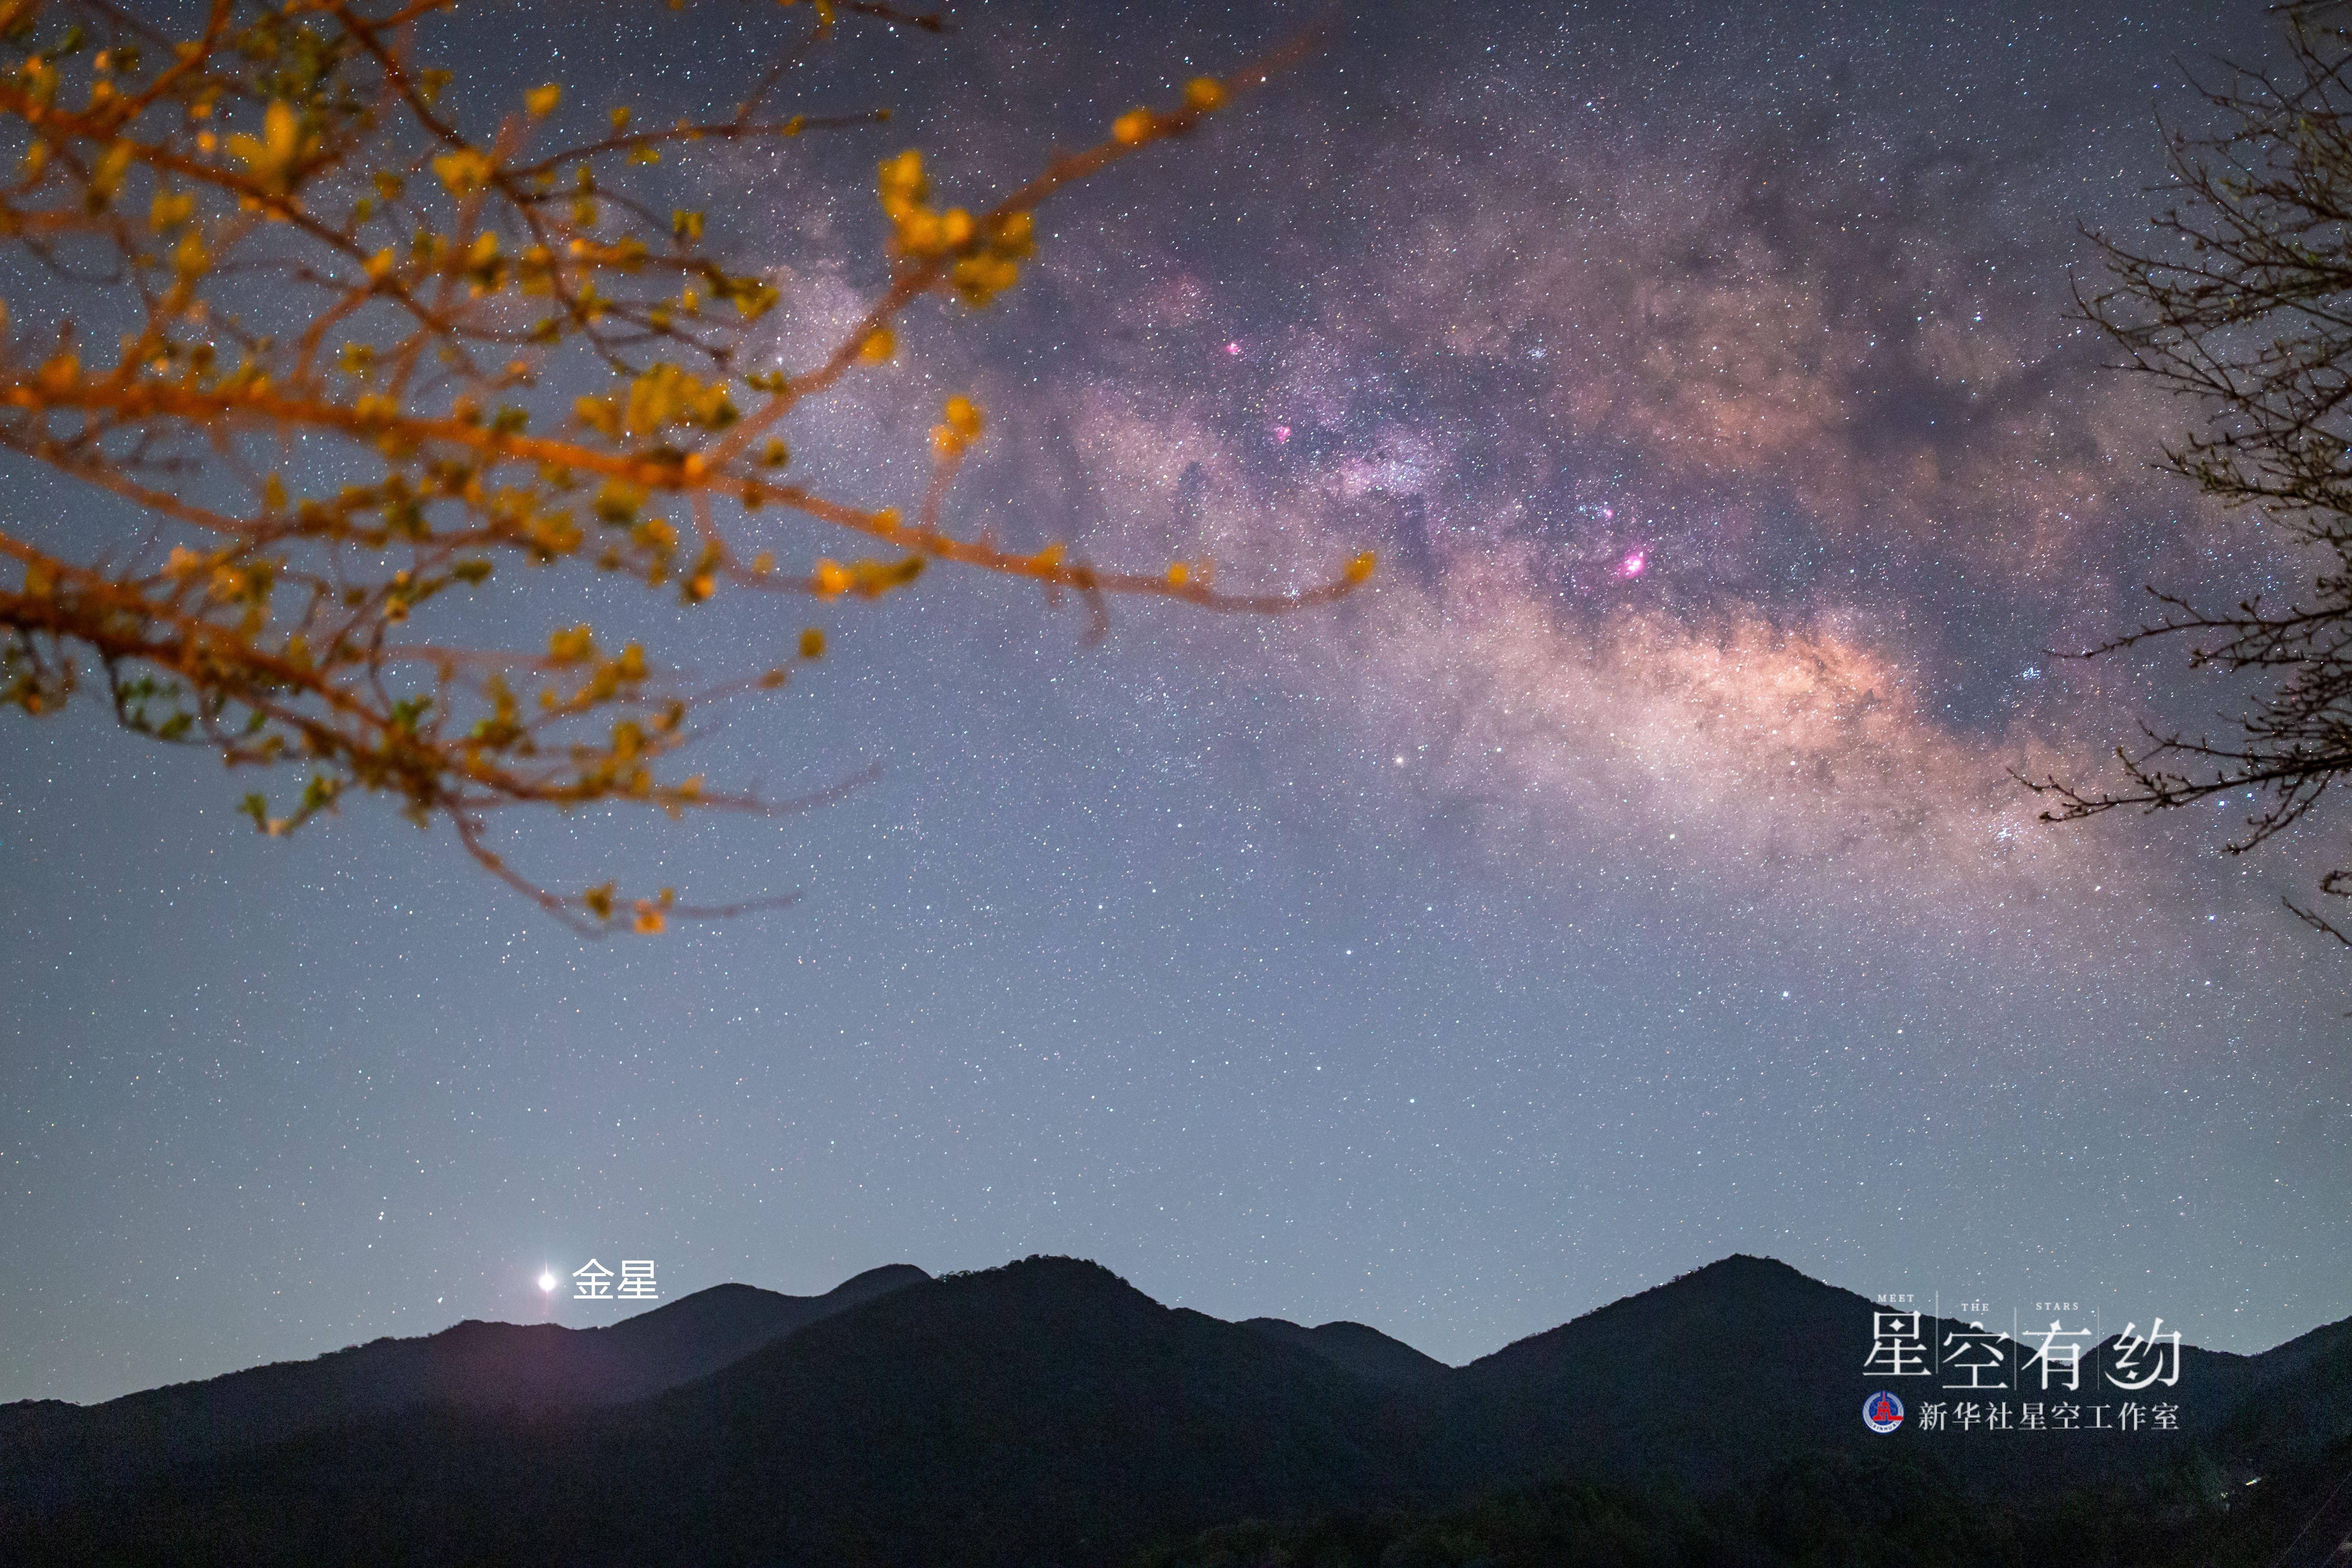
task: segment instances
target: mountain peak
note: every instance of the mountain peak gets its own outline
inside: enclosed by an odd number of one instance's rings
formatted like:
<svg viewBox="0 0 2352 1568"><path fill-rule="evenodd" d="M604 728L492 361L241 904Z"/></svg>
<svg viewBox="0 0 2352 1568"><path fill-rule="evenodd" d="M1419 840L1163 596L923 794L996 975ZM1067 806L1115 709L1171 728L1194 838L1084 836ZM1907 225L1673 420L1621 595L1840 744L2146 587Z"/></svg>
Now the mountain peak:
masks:
<svg viewBox="0 0 2352 1568"><path fill-rule="evenodd" d="M1653 1289L1668 1290L1701 1284L1718 1288L1727 1286L1748 1291L1760 1287L1785 1289L1793 1286L1814 1291L1838 1289L1775 1258L1736 1252L1683 1274Z"/></svg>
<svg viewBox="0 0 2352 1568"><path fill-rule="evenodd" d="M971 1272L964 1278L982 1279L993 1277L1010 1279L1045 1279L1129 1287L1129 1282L1096 1260L1066 1255L1034 1254L989 1269Z"/></svg>
<svg viewBox="0 0 2352 1568"><path fill-rule="evenodd" d="M892 1263L867 1269L850 1278L835 1288L835 1293L856 1291L877 1286L894 1289L927 1280L933 1277L919 1267L906 1263Z"/></svg>
<svg viewBox="0 0 2352 1568"><path fill-rule="evenodd" d="M1734 1253L1653 1287L1598 1307L1560 1326L1513 1342L1473 1365L1513 1358L1605 1329L1637 1324L1651 1325L1695 1312L1706 1315L1720 1310L1748 1315L1759 1311L1787 1312L1792 1306L1811 1316L1824 1312L1842 1313L1869 1306L1864 1298L1811 1278L1791 1266L1772 1258Z"/></svg>
<svg viewBox="0 0 2352 1568"><path fill-rule="evenodd" d="M1117 1297L1148 1300L1130 1282L1098 1262L1076 1257L1039 1254L983 1269L958 1271L940 1276L938 1282L967 1293L1015 1301Z"/></svg>

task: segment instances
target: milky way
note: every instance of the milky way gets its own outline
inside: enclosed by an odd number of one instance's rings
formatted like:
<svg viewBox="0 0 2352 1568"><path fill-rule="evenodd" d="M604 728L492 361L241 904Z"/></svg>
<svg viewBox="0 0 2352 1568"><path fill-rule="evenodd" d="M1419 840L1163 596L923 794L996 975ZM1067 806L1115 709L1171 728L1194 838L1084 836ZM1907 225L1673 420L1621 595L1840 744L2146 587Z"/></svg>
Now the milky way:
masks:
<svg viewBox="0 0 2352 1568"><path fill-rule="evenodd" d="M1770 1254L1853 1289L2084 1298L2247 1351L2352 1310L2352 973L2285 914L2346 825L2327 817L2252 858L2221 855L2240 809L2051 828L2009 772L2089 773L2141 714L2224 707L2165 653L2092 664L2062 657L2128 625L2150 580L2232 599L2295 568L2148 465L2193 410L2152 399L2067 318L2079 228L2138 223L2160 164L2151 103L2181 104L2170 57L2262 50L2262 18L2168 9L1394 7L1355 8L1302 67L1193 139L1153 151L1042 213L1038 273L985 316L925 306L904 327L902 361L798 417L793 444L812 483L878 506L919 500L939 397L969 389L992 426L949 507L951 526L1123 564L1211 562L1223 586L1303 584L1375 547L1380 575L1339 608L1267 620L1121 604L1107 642L1008 585L952 579L832 622L835 655L781 708L736 719L697 766L784 789L883 768L847 802L774 824L541 823L515 842L557 884L628 871L721 896L796 889L793 910L626 945L584 946L386 814L359 809L289 845L256 840L217 771L142 750L88 712L10 730L0 761L0 980L9 999L0 1396L91 1397L478 1316L535 1317L541 1268L656 1258L668 1295L727 1279L808 1291L886 1260L947 1270L1040 1251L1097 1257L1158 1297L1224 1315L1364 1320L1455 1362L1734 1250ZM805 363L880 277L873 161L914 143L950 190L998 189L1128 107L1287 37L1304 9L1181 22L1093 6L969 6L951 39L858 37L852 68L809 68L808 103L896 106L889 127L685 163L719 226L784 289L773 359ZM703 107L765 6L508 28L472 81L493 96L558 64L661 117ZM688 659L730 669L798 628L726 599L653 622Z"/></svg>

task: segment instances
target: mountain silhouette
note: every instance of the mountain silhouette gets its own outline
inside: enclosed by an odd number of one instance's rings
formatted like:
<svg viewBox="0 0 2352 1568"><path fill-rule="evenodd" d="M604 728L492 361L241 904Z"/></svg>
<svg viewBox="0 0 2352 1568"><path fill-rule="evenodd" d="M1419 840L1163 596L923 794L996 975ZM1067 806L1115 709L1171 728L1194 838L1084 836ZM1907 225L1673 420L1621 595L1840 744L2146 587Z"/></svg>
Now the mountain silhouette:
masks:
<svg viewBox="0 0 2352 1568"><path fill-rule="evenodd" d="M633 1411L652 1432L696 1434L685 1467L641 1503L671 1510L672 1528L711 1515L746 1522L720 1548L756 1560L784 1556L802 1528L838 1540L867 1521L894 1520L893 1549L916 1562L958 1562L976 1539L1029 1561L1091 1561L1142 1533L1235 1514L1353 1501L1409 1491L1412 1436L1391 1394L1313 1350L1190 1310L1161 1306L1098 1264L1041 1258L901 1292L776 1343L726 1372ZM697 1497L705 1466L725 1478ZM624 1455L637 1445L626 1433L613 1439Z"/></svg>
<svg viewBox="0 0 2352 1568"><path fill-rule="evenodd" d="M537 1413L627 1403L709 1373L805 1325L929 1276L903 1263L868 1270L816 1297L795 1297L734 1283L711 1288L607 1326L579 1328L467 1321L422 1339L383 1339L299 1363L286 1363L140 1393L86 1408L49 1400L0 1406L0 1497L38 1479L120 1480L155 1468L263 1446L308 1431L422 1407L469 1407Z"/></svg>
<svg viewBox="0 0 2352 1568"><path fill-rule="evenodd" d="M1275 1339L1300 1346L1372 1382L1402 1385L1423 1384L1450 1370L1446 1364L1369 1326L1350 1321L1336 1321L1310 1329L1285 1320L1265 1317L1244 1320L1241 1326Z"/></svg>
<svg viewBox="0 0 2352 1568"><path fill-rule="evenodd" d="M2003 1537L2009 1562L2069 1561L2013 1542L2078 1538L2085 1519L2219 1517L2248 1496L2318 1497L2331 1453L2352 1453L2352 1319L2253 1357L2183 1351L2178 1420L2171 1430L2053 1433L1921 1431L1929 1401L1959 1399L1924 1379L1898 1385L1916 1417L1885 1437L1862 1423L1873 1304L1765 1258L1732 1257L1453 1369L1360 1324L1229 1321L1160 1305L1096 1263L1038 1258L935 1280L908 1268L772 1334L791 1300L732 1287L594 1333L633 1325L637 1376L662 1385L638 1398L589 1400L578 1382L510 1371L486 1377L472 1398L414 1396L395 1414L321 1374L340 1359L261 1370L284 1379L285 1398L311 1380L314 1421L279 1412L272 1436L217 1433L203 1449L169 1465L120 1466L107 1405L51 1418L100 1424L80 1440L18 1455L34 1481L0 1512L0 1560L277 1563L922 1564L929 1568L1113 1564L1230 1521L1429 1517L1418 1540L1478 1539L1515 1508L1525 1538L1651 1531L1666 1555L1600 1557L1593 1562L1843 1560L1804 1554L1825 1517L1884 1543L1936 1540L1937 1521L2043 1510L2041 1536ZM1697 1514L1681 1499L1747 1499L1729 1512ZM1577 1562L1567 1549L1535 1545L1530 1562Z"/></svg>
<svg viewBox="0 0 2352 1568"><path fill-rule="evenodd" d="M1757 1459L1864 1432L1856 1416L1864 1393L1851 1377L1869 1342L1869 1303L1773 1260L1735 1256L1506 1347L1461 1369L1440 1389L1441 1426L1451 1439L1441 1461L1454 1477L1520 1481L1564 1469L1618 1476L1674 1473L1703 1482L1720 1479L1717 1456L1737 1451Z"/></svg>

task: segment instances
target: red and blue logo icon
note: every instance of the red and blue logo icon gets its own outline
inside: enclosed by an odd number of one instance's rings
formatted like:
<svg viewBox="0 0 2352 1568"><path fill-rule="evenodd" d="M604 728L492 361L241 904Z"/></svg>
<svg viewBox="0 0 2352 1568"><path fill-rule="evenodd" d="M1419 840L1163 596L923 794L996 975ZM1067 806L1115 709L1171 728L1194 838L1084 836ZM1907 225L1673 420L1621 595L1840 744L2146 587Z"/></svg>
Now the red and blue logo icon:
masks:
<svg viewBox="0 0 2352 1568"><path fill-rule="evenodd" d="M1863 1408L1863 1417L1866 1426L1874 1432L1882 1435L1892 1433L1903 1423L1906 1409L1900 1398L1888 1391L1878 1391L1868 1396Z"/></svg>

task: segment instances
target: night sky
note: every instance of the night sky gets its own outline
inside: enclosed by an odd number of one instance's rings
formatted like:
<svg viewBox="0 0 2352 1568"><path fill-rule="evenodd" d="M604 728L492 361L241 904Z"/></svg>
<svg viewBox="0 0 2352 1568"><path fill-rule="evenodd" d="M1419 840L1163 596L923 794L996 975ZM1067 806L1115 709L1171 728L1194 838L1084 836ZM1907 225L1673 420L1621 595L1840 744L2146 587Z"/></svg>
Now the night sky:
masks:
<svg viewBox="0 0 2352 1568"><path fill-rule="evenodd" d="M2127 233L2155 207L2159 109L2194 118L2176 62L2263 54L2267 23L2252 4L2208 5L1351 5L1305 64L1186 142L1153 148L1041 211L1038 266L986 313L926 301L902 325L900 357L793 417L795 471L845 500L912 507L941 396L970 390L992 419L946 514L952 527L1143 569L1213 555L1221 587L1304 584L1377 548L1373 584L1339 606L1275 619L1118 602L1107 641L1025 587L943 568L882 605L820 607L834 651L782 699L731 710L695 768L788 795L881 769L845 801L770 821L596 815L514 824L509 857L552 886L674 884L704 901L798 892L791 909L588 943L373 800L280 843L256 837L217 762L120 735L100 704L0 725L0 1396L91 1399L478 1318L609 1322L616 1307L543 1298L540 1272L654 1258L664 1300L728 1279L806 1294L890 1260L945 1272L1043 1251L1096 1258L1160 1300L1220 1315L1361 1320L1457 1363L1735 1250L1771 1255L1843 1287L2020 1309L2053 1298L2252 1352L2352 1310L2352 964L2285 912L2342 849L2340 813L2245 858L2221 854L2247 802L2052 828L2004 770L2091 772L2143 712L2199 718L2233 702L2164 648L2093 666L2049 657L2126 628L2149 581L2231 603L2301 570L2149 463L2196 413L2117 374L2065 312L2086 225ZM883 277L874 161L919 145L942 199L974 205L1198 72L1233 70L1321 14L1301 5L1116 6L966 5L946 39L859 26L783 80L783 108L896 110L889 124L677 159L680 201L783 290L769 363L807 365ZM677 17L653 5L485 6L435 49L486 105L561 76L585 128L621 100L651 121L724 110L805 12L704 1ZM667 657L715 675L772 663L811 612L729 595L627 605ZM529 645L593 598L551 580L506 602Z"/></svg>

